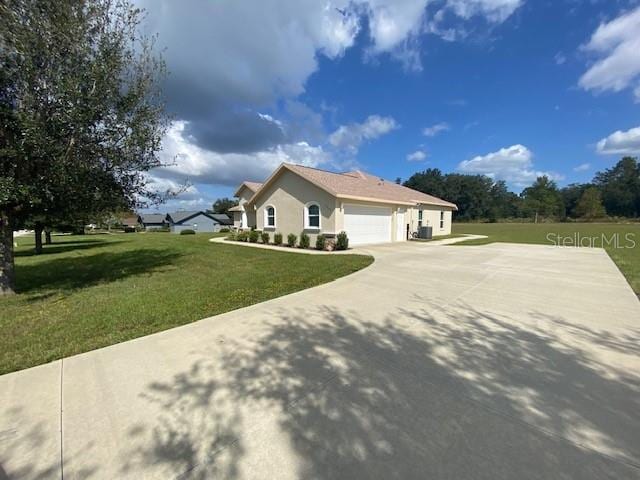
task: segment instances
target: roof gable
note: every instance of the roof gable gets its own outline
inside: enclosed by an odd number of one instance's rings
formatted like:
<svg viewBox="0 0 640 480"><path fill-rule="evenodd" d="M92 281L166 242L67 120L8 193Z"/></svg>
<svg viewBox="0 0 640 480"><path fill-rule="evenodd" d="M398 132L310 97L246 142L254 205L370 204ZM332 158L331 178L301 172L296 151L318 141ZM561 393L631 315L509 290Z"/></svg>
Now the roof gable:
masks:
<svg viewBox="0 0 640 480"><path fill-rule="evenodd" d="M235 197L239 197L243 189L247 189L253 193L254 195L263 185L264 184L257 182L243 181L239 186L234 194Z"/></svg>
<svg viewBox="0 0 640 480"><path fill-rule="evenodd" d="M331 172L310 167L283 163L276 170L265 182L260 190L253 195L248 203L254 203L263 191L277 180L283 171L287 170L294 173L337 198L409 205L423 204L440 206L457 209L456 205L441 199L409 188L367 173L359 171L340 173Z"/></svg>

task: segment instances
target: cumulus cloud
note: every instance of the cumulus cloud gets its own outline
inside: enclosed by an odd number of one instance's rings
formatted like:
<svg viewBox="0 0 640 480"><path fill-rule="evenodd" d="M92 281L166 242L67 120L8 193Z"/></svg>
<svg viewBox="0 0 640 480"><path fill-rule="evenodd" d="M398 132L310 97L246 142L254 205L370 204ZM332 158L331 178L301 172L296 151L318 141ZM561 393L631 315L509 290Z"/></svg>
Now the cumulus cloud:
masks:
<svg viewBox="0 0 640 480"><path fill-rule="evenodd" d="M430 137L434 137L439 134L446 131L450 130L449 124L445 122L440 122L429 127L425 127L422 132L424 136Z"/></svg>
<svg viewBox="0 0 640 480"><path fill-rule="evenodd" d="M427 155L424 151L420 150L417 150L407 155L406 159L411 162L418 162L422 161L426 159Z"/></svg>
<svg viewBox="0 0 640 480"><path fill-rule="evenodd" d="M600 140L597 144L597 151L601 154L608 154L631 155L640 154L640 127L636 127L626 131L621 131L619 130Z"/></svg>
<svg viewBox="0 0 640 480"><path fill-rule="evenodd" d="M634 88L635 100L640 100L640 48L640 6L606 23L602 23L593 34L587 44L582 47L586 52L596 55L599 59L579 78L579 85L584 89L598 92L605 91L612 91L617 92L629 87Z"/></svg>
<svg viewBox="0 0 640 480"><path fill-rule="evenodd" d="M521 187L527 186L540 176L545 175L554 180L559 180L563 178L561 175L551 172L546 172L535 170L533 164L533 154L527 147L517 144L512 146L503 148L495 152L477 156L469 160L462 161L457 167L460 172L471 174L479 174L486 175L496 180L504 180L516 186Z"/></svg>
<svg viewBox="0 0 640 480"><path fill-rule="evenodd" d="M399 127L395 120L391 117L384 117L377 115L371 115L362 123L353 123L346 125L342 125L329 136L328 140L331 145L352 154L356 154L360 146L364 141L374 139L386 134Z"/></svg>
<svg viewBox="0 0 640 480"><path fill-rule="evenodd" d="M202 148L191 142L184 136L189 126L183 121L175 121L171 127L163 142L162 160L172 164L161 168L155 169L151 172L154 178L174 181L178 184L187 182L213 184L229 186L236 186L244 180L262 181L282 162L296 163L311 166L316 166L329 161L329 155L319 146L313 146L303 142L279 145L267 150L251 153L218 153Z"/></svg>
<svg viewBox="0 0 640 480"><path fill-rule="evenodd" d="M591 168L591 164L589 163L583 163L573 168L573 171L576 172L582 172L587 171Z"/></svg>

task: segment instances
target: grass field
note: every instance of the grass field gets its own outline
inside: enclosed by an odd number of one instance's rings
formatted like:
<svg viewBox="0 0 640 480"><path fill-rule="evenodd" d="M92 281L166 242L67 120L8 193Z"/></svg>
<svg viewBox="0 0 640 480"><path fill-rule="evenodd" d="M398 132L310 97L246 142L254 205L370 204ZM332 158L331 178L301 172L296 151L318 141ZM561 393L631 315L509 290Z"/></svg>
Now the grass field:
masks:
<svg viewBox="0 0 640 480"><path fill-rule="evenodd" d="M584 223L577 223L533 224L529 223L515 224L503 223L477 224L453 223L453 233L460 234L474 234L487 235L489 238L467 241L457 245L480 245L495 242L527 243L553 245L559 245L564 241L565 246L573 246L577 243L583 246L590 246L604 247L610 256L625 276L636 293L640 295L640 224Z"/></svg>
<svg viewBox="0 0 640 480"><path fill-rule="evenodd" d="M183 236L166 233L127 234L54 237L54 245L46 246L43 255L33 256L33 238L17 237L16 266L18 294L0 299L0 374L16 370L156 332L324 283L356 271L370 264L372 257L353 255L308 255L210 243L211 234Z"/></svg>

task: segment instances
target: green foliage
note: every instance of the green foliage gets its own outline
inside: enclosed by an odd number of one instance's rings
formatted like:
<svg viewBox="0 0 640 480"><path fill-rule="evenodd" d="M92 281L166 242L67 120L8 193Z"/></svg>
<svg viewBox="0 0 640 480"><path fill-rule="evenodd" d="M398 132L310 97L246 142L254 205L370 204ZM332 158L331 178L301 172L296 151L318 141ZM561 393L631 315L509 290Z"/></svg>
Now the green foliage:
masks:
<svg viewBox="0 0 640 480"><path fill-rule="evenodd" d="M524 189L521 195L523 199L523 210L531 217L538 218L539 216L550 218L559 218L564 216L564 207L561 195L555 182L546 176L542 176L537 178L531 186Z"/></svg>
<svg viewBox="0 0 640 480"><path fill-rule="evenodd" d="M606 216L606 212L603 205L601 191L595 187L590 187L585 189L577 204L575 211L577 216L582 218L589 219L601 218Z"/></svg>
<svg viewBox="0 0 640 480"><path fill-rule="evenodd" d="M241 242L247 242L249 237L249 232L245 230L241 230L243 231L238 232L236 239Z"/></svg>
<svg viewBox="0 0 640 480"><path fill-rule="evenodd" d="M248 239L250 243L257 243L258 240L260 236L260 232L259 232L256 230L252 230L249 232Z"/></svg>
<svg viewBox="0 0 640 480"><path fill-rule="evenodd" d="M309 235L303 232L302 232L300 236L299 243L299 248L305 249L309 248L310 244L310 239Z"/></svg>
<svg viewBox="0 0 640 480"><path fill-rule="evenodd" d="M274 234L274 244L277 245L281 245L283 242L283 234L278 232Z"/></svg>
<svg viewBox="0 0 640 480"><path fill-rule="evenodd" d="M602 172L598 172L594 179L595 185L601 189L604 206L609 215L629 217L636 217L640 216L640 165L635 157L624 157L613 167Z"/></svg>
<svg viewBox="0 0 640 480"><path fill-rule="evenodd" d="M194 230L190 229L184 229L180 231L180 235L195 235L196 233Z"/></svg>
<svg viewBox="0 0 640 480"><path fill-rule="evenodd" d="M316 238L316 249L319 250L325 250L326 246L326 238L323 234L319 234Z"/></svg>
<svg viewBox="0 0 640 480"><path fill-rule="evenodd" d="M287 246L290 247L294 247L296 243L297 237L295 234L291 233L287 235Z"/></svg>
<svg viewBox="0 0 640 480"><path fill-rule="evenodd" d="M57 0L50 2L5 1L0 4L0 221L17 227L28 220L38 227L63 223L73 220L85 223L110 211L127 209L139 204L141 198L160 199L159 195L146 187L146 171L162 165L158 153L168 123L160 91L165 75L164 62L155 53L153 41L143 35L139 24L143 13L127 1L94 0L90 2L69 0ZM0 264L0 286L4 283L5 268ZM0 254L0 262L7 263L8 257Z"/></svg>
<svg viewBox="0 0 640 480"><path fill-rule="evenodd" d="M226 236L226 240L234 241L238 239L237 238L238 234L235 231L231 230L233 231L229 231L228 235Z"/></svg>
<svg viewBox="0 0 640 480"><path fill-rule="evenodd" d="M212 208L213 212L217 214L227 214L229 209L233 207L238 205L238 200L225 197L223 198L219 198L213 203Z"/></svg>
<svg viewBox="0 0 640 480"><path fill-rule="evenodd" d="M342 231L337 235L336 240L336 250L347 250L349 245L349 240L346 232Z"/></svg>
<svg viewBox="0 0 640 480"><path fill-rule="evenodd" d="M269 244L270 242L270 236L268 232L262 232L260 236L263 244Z"/></svg>

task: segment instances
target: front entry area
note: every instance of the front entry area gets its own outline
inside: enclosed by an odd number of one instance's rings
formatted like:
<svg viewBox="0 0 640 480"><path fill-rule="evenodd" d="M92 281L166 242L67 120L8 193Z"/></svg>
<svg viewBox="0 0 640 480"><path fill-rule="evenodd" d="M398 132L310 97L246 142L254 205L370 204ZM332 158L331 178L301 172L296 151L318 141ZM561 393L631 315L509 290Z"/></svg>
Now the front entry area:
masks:
<svg viewBox="0 0 640 480"><path fill-rule="evenodd" d="M392 230L392 213L390 208L365 205L349 204L344 205L344 229L347 233L350 245L357 245L390 242Z"/></svg>

